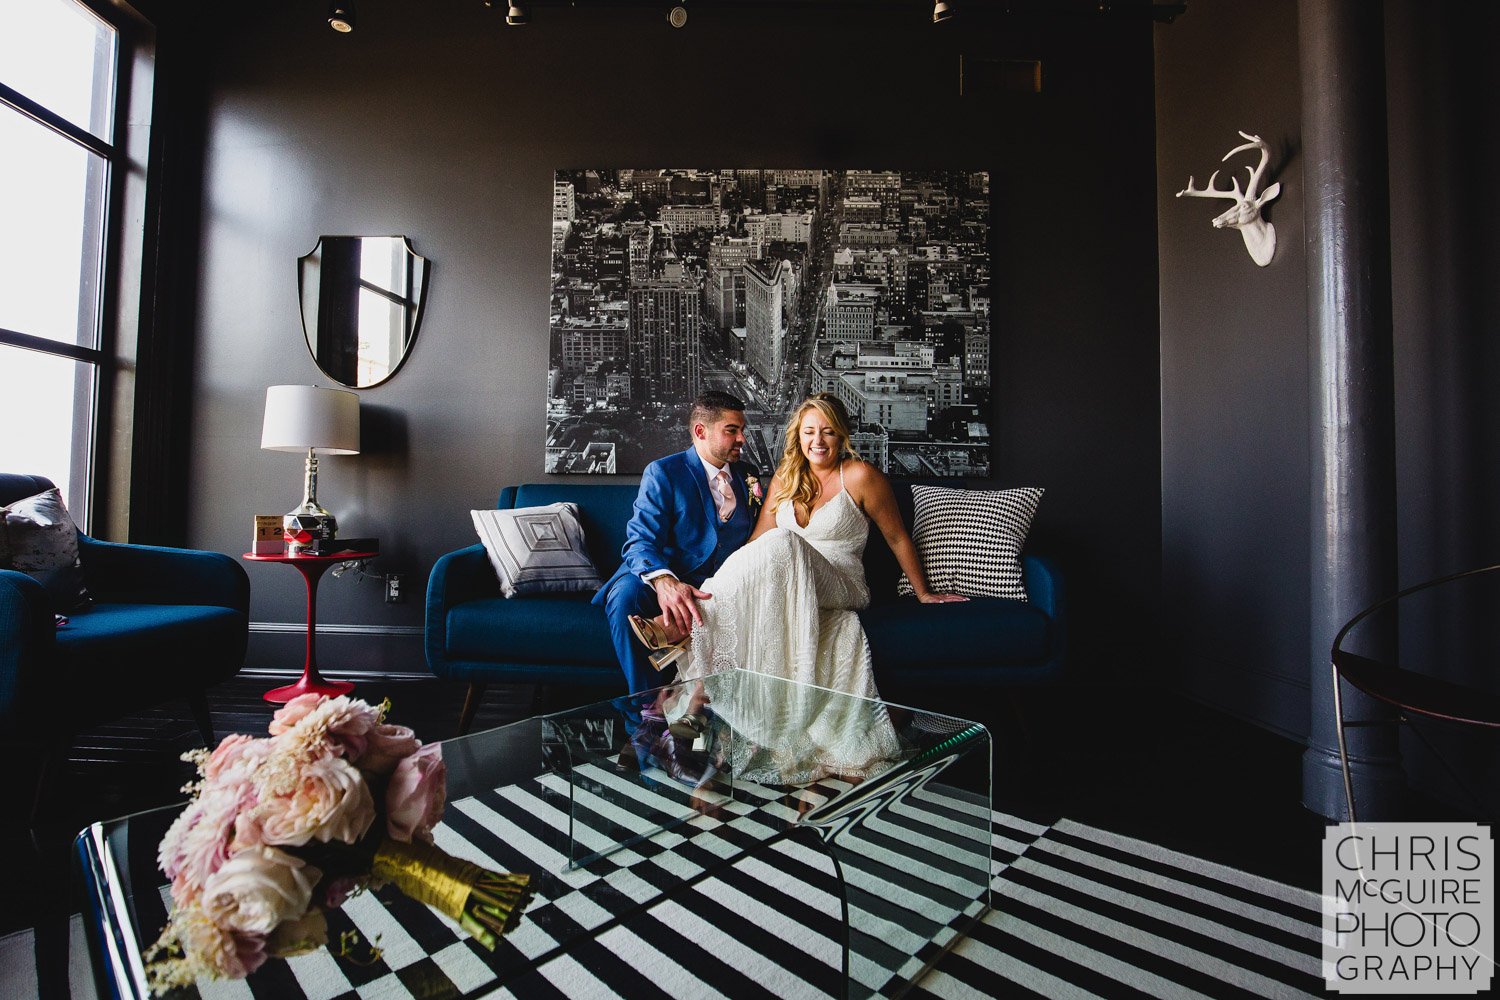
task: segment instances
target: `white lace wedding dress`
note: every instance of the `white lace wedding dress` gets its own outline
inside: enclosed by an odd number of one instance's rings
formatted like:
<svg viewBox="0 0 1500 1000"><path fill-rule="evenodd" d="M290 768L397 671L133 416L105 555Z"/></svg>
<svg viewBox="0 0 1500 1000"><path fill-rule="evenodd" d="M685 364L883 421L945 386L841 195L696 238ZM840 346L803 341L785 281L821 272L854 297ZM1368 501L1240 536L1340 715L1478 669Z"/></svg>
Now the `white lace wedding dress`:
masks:
<svg viewBox="0 0 1500 1000"><path fill-rule="evenodd" d="M713 597L699 602L702 624L694 627L687 663L678 672L683 681L737 668L800 682L796 685L763 682L713 685L715 714L732 728L729 762L735 775L763 783L802 784L826 777L865 778L885 768L898 757L901 747L883 704L873 681L870 649L856 611L870 602L862 561L870 523L842 485L839 493L812 514L805 528L797 524L792 503L783 503L776 513L776 527L734 553L701 588Z"/></svg>

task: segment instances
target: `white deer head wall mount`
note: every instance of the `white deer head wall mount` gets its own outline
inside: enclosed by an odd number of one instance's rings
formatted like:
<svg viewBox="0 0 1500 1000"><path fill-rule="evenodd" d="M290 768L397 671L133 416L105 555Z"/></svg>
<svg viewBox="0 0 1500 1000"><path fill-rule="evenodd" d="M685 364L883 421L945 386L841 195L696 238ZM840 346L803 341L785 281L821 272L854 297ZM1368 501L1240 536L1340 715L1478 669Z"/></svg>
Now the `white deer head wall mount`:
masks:
<svg viewBox="0 0 1500 1000"><path fill-rule="evenodd" d="M1235 205L1212 220L1213 227L1238 229L1253 260L1259 266L1268 266L1275 252L1275 228L1262 218L1261 208L1280 193L1280 183L1273 183L1261 193L1260 188L1269 160L1269 149L1261 137L1240 131L1239 135L1248 141L1231 150L1222 158L1221 163L1244 150L1259 149L1260 163L1254 168L1246 166L1250 176L1245 192L1241 192L1237 179L1231 177L1232 189L1219 189L1214 186L1218 171L1214 171L1204 188L1194 188L1191 175L1186 189L1177 192L1176 197L1182 196L1231 199Z"/></svg>

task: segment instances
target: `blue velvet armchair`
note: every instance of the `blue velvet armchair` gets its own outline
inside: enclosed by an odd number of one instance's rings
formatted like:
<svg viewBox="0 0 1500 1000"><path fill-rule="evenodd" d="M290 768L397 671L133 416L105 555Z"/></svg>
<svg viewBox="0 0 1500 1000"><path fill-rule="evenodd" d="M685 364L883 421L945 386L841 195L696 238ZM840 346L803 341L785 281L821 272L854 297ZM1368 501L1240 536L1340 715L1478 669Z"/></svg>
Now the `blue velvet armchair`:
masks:
<svg viewBox="0 0 1500 1000"><path fill-rule="evenodd" d="M206 744L214 738L205 690L235 675L243 664L248 638L249 579L238 562L224 554L100 541L79 533L84 583L95 603L85 610L55 609L43 585L24 573L0 568L0 743L40 756L65 750L79 730L167 700L187 699ZM42 477L0 473L0 505L50 489L53 484ZM64 610L68 624L55 625L54 611Z"/></svg>

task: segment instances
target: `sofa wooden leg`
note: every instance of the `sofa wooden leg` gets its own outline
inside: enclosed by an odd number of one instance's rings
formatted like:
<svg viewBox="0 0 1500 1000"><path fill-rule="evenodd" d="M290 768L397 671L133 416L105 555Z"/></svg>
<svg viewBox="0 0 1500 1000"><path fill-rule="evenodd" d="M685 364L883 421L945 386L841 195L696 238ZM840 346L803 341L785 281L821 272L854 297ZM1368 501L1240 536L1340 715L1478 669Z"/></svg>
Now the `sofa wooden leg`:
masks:
<svg viewBox="0 0 1500 1000"><path fill-rule="evenodd" d="M474 681L469 685L458 723L458 735L466 735L469 731L482 701L488 685L484 682Z"/></svg>
<svg viewBox="0 0 1500 1000"><path fill-rule="evenodd" d="M188 695L188 702L193 716L205 746L211 748L215 747L214 731L208 702L205 691L198 691Z"/></svg>

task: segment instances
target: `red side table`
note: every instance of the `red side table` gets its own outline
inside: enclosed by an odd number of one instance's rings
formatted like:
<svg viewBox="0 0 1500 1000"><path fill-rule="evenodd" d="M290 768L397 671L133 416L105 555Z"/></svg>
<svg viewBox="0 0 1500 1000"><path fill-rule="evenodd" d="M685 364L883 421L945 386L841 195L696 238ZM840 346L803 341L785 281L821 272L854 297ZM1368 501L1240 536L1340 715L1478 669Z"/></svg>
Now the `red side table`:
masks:
<svg viewBox="0 0 1500 1000"><path fill-rule="evenodd" d="M247 552L242 557L253 562L283 563L294 566L302 575L306 584L307 602L307 625L304 669L301 678L292 684L270 690L263 695L266 701L283 704L301 695L310 693L334 696L350 693L355 686L352 682L322 679L317 669L315 652L316 594L319 581L326 569L341 563L378 557L379 552L342 552L334 555L259 555Z"/></svg>

